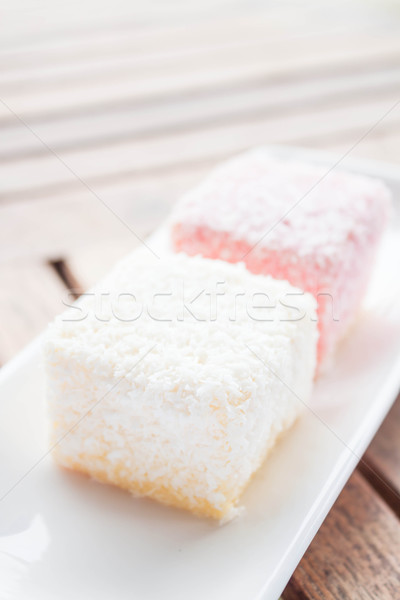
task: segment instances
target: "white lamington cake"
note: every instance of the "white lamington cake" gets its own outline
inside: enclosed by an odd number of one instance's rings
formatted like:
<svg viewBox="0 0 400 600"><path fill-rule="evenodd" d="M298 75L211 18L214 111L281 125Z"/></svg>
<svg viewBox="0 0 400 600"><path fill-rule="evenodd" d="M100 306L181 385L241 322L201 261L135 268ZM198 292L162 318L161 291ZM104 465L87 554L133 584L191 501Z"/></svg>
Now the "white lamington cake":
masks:
<svg viewBox="0 0 400 600"><path fill-rule="evenodd" d="M243 265L177 254L158 260L142 253L133 253L117 265L110 275L86 296L50 325L45 345L48 402L54 458L60 465L86 473L98 480L118 485L136 494L190 510L197 514L226 520L236 515L239 496L279 435L290 427L310 397L316 361L316 300L285 282L251 274Z"/></svg>

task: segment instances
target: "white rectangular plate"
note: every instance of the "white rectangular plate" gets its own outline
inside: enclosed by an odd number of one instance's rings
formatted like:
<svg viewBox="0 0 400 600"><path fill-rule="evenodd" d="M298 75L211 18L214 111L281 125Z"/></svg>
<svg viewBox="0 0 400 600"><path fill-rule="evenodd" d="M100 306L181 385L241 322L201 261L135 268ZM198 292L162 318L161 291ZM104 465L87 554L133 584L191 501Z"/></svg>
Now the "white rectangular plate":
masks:
<svg viewBox="0 0 400 600"><path fill-rule="evenodd" d="M49 457L40 460L47 450L44 380L40 352L40 338L1 370L0 377L0 449L2 460L0 479L0 497L7 493L0 504L0 598L17 600L124 599L147 600L256 600L277 598L393 402L400 384L400 309L396 307L398 294L398 262L400 254L399 216L400 178L397 168L363 161L346 160L342 166L354 171L381 177L393 190L396 200L393 223L384 240L369 292L359 318L341 347L329 372L317 381L311 408L277 446L242 498L246 510L240 518L224 526L145 500L132 498L128 493L57 468ZM295 149L273 148L272 153L311 159L330 167L337 159L328 155ZM159 235L150 242L162 246Z"/></svg>

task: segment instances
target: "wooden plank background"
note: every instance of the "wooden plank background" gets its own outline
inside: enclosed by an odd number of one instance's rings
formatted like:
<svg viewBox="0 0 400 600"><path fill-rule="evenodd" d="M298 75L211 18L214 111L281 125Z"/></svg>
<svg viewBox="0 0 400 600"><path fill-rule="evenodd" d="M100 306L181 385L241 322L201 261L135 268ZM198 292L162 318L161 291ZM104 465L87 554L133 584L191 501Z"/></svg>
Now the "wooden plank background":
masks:
<svg viewBox="0 0 400 600"><path fill-rule="evenodd" d="M197 183L216 162L254 145L279 143L331 150L341 155L353 146L352 155L400 163L400 4L395 1L279 2L250 0L130 1L58 1L0 0L0 363L4 363L45 326L46 322L62 309L62 301L69 287L84 289L101 277L116 259L134 247L166 218L172 204L186 190ZM400 598L400 402L396 403L286 588L283 598Z"/></svg>

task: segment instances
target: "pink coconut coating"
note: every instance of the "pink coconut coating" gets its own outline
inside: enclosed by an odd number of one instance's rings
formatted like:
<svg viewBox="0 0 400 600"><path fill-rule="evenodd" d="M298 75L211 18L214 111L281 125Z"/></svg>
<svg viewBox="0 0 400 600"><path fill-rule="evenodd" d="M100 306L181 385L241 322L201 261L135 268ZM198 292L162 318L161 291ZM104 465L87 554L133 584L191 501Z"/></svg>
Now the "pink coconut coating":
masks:
<svg viewBox="0 0 400 600"><path fill-rule="evenodd" d="M288 280L291 284L311 293L317 298L320 337L318 351L320 361L331 355L338 340L345 333L355 314L366 289L377 244L387 221L391 203L391 195L387 187L378 180L335 169L327 174L327 168L300 162L273 159L265 152L258 149L230 161L217 169L197 188L188 193L177 206L172 218L172 239L175 250L235 262L243 261L250 271Z"/></svg>

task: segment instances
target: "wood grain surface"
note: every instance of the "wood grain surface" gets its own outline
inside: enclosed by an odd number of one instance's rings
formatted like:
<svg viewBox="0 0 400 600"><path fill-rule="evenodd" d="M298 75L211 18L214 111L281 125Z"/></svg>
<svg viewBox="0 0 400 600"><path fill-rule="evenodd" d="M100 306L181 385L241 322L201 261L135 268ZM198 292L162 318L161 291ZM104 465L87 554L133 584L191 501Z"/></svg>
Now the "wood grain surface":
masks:
<svg viewBox="0 0 400 600"><path fill-rule="evenodd" d="M61 312L64 306L62 302L66 297L66 289L53 269L47 264L32 260L0 265L0 329L0 364L3 364L12 357L38 334L42 331L52 317Z"/></svg>
<svg viewBox="0 0 400 600"><path fill-rule="evenodd" d="M300 600L307 598L326 600L350 599L355 600L391 600L400 598L400 573L398 569L400 552L400 524L397 518L368 484L356 472L351 478L304 556L283 595L283 600Z"/></svg>

